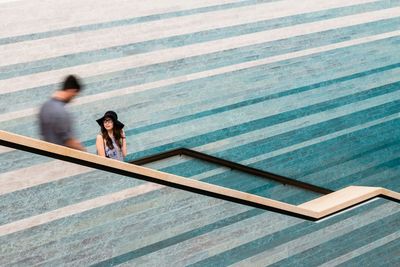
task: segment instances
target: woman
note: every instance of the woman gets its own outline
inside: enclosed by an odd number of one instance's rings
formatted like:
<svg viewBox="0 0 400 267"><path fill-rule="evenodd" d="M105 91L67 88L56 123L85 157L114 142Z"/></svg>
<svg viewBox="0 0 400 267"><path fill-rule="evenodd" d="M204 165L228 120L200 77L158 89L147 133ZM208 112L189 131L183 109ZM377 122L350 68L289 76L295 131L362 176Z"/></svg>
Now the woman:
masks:
<svg viewBox="0 0 400 267"><path fill-rule="evenodd" d="M126 140L124 131L123 130L124 124L119 121L117 114L113 111L107 111L102 118L96 120L100 126L101 130L101 134L97 135L96 142L97 154L99 155L118 160L123 161L127 154Z"/></svg>

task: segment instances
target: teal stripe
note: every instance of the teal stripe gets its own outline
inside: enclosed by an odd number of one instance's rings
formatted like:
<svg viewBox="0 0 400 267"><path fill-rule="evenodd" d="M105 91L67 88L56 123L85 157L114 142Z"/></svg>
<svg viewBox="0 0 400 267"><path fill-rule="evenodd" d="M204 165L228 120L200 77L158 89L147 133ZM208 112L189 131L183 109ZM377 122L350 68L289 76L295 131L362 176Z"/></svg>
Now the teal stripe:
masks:
<svg viewBox="0 0 400 267"><path fill-rule="evenodd" d="M304 263L308 266L318 266L330 260L352 251L358 248L366 245L398 230L400 219L400 211L394 214L381 219L343 235L293 256L289 257L269 266L274 267L283 267L287 266L290 267L300 263ZM380 256L383 263L387 258L397 257L386 253ZM339 236L341 231L336 231ZM395 209L394 212L399 211L399 209Z"/></svg>
<svg viewBox="0 0 400 267"><path fill-rule="evenodd" d="M398 175L400 172L400 165L395 165L397 166L390 166L385 169L380 173L375 176L381 176L379 180L380 182L380 186L384 188L396 188L395 192L399 192L398 188L400 188L400 179L398 179ZM376 177L372 176L363 181L364 184L369 185L375 183Z"/></svg>
<svg viewBox="0 0 400 267"><path fill-rule="evenodd" d="M370 176L364 179L363 179L361 184L367 186L375 186L379 181L379 186L381 187L390 189L395 191L398 192L400 187L400 179L398 179L398 175L400 172L400 165L398 161L396 162L393 160L392 162L388 162L381 172L376 174L377 175Z"/></svg>
<svg viewBox="0 0 400 267"><path fill-rule="evenodd" d="M132 18L92 24L78 26L43 32L3 38L0 38L0 45L4 45L8 44L42 39L76 33L112 28L116 27L132 25L147 22L186 16L229 9L236 8L264 3L280 1L281 0L250 0L248 1L244 1L213 6L197 8L195 9L181 11L177 11ZM386 6L382 6L383 9Z"/></svg>
<svg viewBox="0 0 400 267"><path fill-rule="evenodd" d="M384 176L378 177L373 181L372 185L370 181L367 185L362 181L368 179L368 177L381 173L391 168L396 168L400 167L400 158L396 158L385 162L371 167L353 174L341 177L335 181L331 182L327 185L328 187L334 189L332 190L337 190L345 187L352 184L357 185L372 186L376 186L381 187L382 185L380 182L379 178L383 180L387 177ZM396 186L398 188L394 188L395 183L391 183L386 189L397 191L396 192L400 191L400 188ZM381 155L384 156L385 154Z"/></svg>
<svg viewBox="0 0 400 267"><path fill-rule="evenodd" d="M394 64L357 73L308 85L291 89L281 92L256 98L246 100L233 104L220 107L173 119L168 120L158 123L148 125L127 130L126 131L127 136L131 136L169 126L186 122L205 117L214 115L218 113L229 111L267 101L312 90L343 82L365 77L378 73L384 72L390 70L400 68L400 63ZM95 139L91 139L84 142L84 146L90 146L95 144Z"/></svg>
<svg viewBox="0 0 400 267"><path fill-rule="evenodd" d="M327 183L335 178L339 178L343 176L343 167L340 165L347 162L356 160L365 164L365 159L378 157L384 159L396 152L399 142L396 137L400 134L400 119L387 122L367 128L362 129L345 135L288 153L254 163L249 165L255 168L265 168L267 165L269 171L310 183L332 189ZM323 179L323 177L329 177L330 180ZM310 175L315 173L317 175Z"/></svg>
<svg viewBox="0 0 400 267"><path fill-rule="evenodd" d="M400 152L400 148L398 144L397 145L381 150L375 151L360 158L352 159L351 162L347 162L327 169L305 179L299 179L301 180L305 180L326 186L333 190L337 190L352 184L356 185L375 186L382 187L386 177L384 173L386 170L400 167L400 162L395 158ZM395 182L390 185L385 184L387 188L395 191L399 191ZM310 162L310 166L316 166L317 163ZM346 150L339 154L343 156L346 155ZM352 150L352 146L347 146L348 151ZM367 141L370 142L376 141L373 139ZM382 175L378 175L380 172Z"/></svg>
<svg viewBox="0 0 400 267"><path fill-rule="evenodd" d="M355 160L360 160L364 157L374 152L382 150L387 150L394 146L399 146L400 141L386 140L382 143L382 135L378 140L370 139L380 134L384 135L388 132L378 131L383 129L382 125L377 125L381 127L370 127L357 132L358 133L351 133L351 136L347 135L341 138L336 138L333 140L329 140L331 144L329 147L325 144L319 143L309 150L311 152L305 152L304 150L298 151L292 154L284 154L280 156L282 159L288 157L296 159L298 155L302 154L302 161L312 162L309 167L296 176L305 176L325 170L344 163ZM360 139L364 139L368 138L369 142L359 143L361 142L349 144L352 147L346 146L345 140L341 140L351 138L351 141L357 142L356 137ZM316 164L312 161L316 159L316 154L323 158ZM312 158L303 156L311 153L315 153ZM335 153L323 153L323 151L333 151L334 148ZM393 138L394 131L390 131L389 134ZM296 161L296 165L302 163ZM271 166L271 160L268 165ZM301 167L298 165L300 170L303 167ZM400 120L396 121L400 123ZM336 139L341 139L340 141Z"/></svg>
<svg viewBox="0 0 400 267"><path fill-rule="evenodd" d="M282 19L260 22L231 27L176 36L143 42L90 51L71 54L53 58L21 63L0 67L0 79L5 79L69 67L103 61L157 50L178 47L198 43L222 39L235 36L272 29L280 28L288 25L277 24L277 21L281 21ZM324 33L334 35L332 39L319 32L319 36L315 38L315 42L319 42L328 44L363 36L374 34L376 32L382 33L399 29L399 18L385 20L332 30ZM297 25L308 22L309 15L304 15L304 22L299 19L292 20L292 25ZM301 42L301 47L311 48L311 45L315 46L314 42L308 42L305 44ZM244 57L236 57L235 59L243 62L251 59ZM341 38L337 38L338 31L343 31ZM277 55L276 52L269 50L270 54ZM306 37L318 35L318 34L305 35ZM321 15L317 15L317 20L321 19ZM372 27L372 28L365 31L366 27ZM304 38L304 36L299 36L298 38ZM246 27L247 31L241 28ZM335 18L339 15L335 13ZM256 26L260 24L266 26ZM283 49L282 45L278 46Z"/></svg>
<svg viewBox="0 0 400 267"><path fill-rule="evenodd" d="M35 165L41 163L49 162L51 159L47 157L34 154L25 152L20 150L14 150L9 152L3 153L0 154L0 168L1 172L10 172L19 169L24 168Z"/></svg>

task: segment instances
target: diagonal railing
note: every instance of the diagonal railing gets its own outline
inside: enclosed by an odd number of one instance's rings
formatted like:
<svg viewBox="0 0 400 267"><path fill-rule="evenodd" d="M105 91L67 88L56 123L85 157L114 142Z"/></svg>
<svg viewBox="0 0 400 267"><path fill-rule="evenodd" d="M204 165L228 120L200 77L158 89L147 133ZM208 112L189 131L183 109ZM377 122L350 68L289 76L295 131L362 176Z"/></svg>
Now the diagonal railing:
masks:
<svg viewBox="0 0 400 267"><path fill-rule="evenodd" d="M400 202L400 193L378 187L349 186L343 189L323 196L299 205L294 205L235 190L159 171L128 163L122 162L88 153L53 144L39 140L3 131L0 131L0 145L42 155L61 160L70 162L97 169L176 188L237 203L293 216L312 221L316 221L369 200L376 197L382 197L393 201Z"/></svg>
<svg viewBox="0 0 400 267"><path fill-rule="evenodd" d="M216 157L200 152L186 148L180 148L171 150L146 157L139 159L131 161L132 164L142 165L157 161L175 156L184 155L212 163L245 173L264 178L275 181L281 183L285 185L289 185L310 191L321 194L328 194L333 192L332 190L293 179L262 170L251 167L234 162L224 159Z"/></svg>

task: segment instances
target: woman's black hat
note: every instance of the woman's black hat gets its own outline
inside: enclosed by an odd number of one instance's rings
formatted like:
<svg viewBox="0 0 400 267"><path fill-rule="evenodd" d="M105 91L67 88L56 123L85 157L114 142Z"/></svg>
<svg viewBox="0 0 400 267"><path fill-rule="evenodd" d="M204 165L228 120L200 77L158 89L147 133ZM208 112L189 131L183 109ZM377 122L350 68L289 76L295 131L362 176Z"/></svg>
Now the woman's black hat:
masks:
<svg viewBox="0 0 400 267"><path fill-rule="evenodd" d="M113 121L114 125L117 129L122 129L124 126L124 124L118 120L118 116L117 116L116 112L112 111L107 111L104 115L104 116L96 120L98 124L102 127L103 127L103 122L105 118L109 118Z"/></svg>

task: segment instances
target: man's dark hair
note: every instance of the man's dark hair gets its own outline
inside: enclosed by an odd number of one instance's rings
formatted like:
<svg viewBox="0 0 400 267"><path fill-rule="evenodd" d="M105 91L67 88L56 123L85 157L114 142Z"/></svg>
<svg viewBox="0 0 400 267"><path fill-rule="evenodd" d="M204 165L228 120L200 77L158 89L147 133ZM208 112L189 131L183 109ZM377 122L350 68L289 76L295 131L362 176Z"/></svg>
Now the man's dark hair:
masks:
<svg viewBox="0 0 400 267"><path fill-rule="evenodd" d="M62 90L75 89L78 91L82 90L81 89L81 85L78 78L73 75L70 75L66 77L63 84Z"/></svg>

